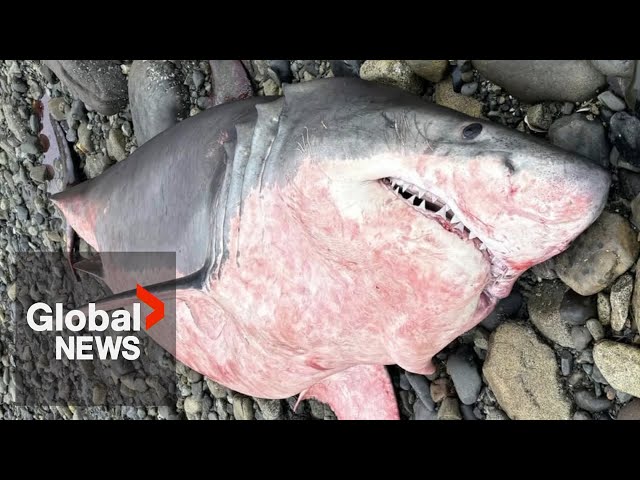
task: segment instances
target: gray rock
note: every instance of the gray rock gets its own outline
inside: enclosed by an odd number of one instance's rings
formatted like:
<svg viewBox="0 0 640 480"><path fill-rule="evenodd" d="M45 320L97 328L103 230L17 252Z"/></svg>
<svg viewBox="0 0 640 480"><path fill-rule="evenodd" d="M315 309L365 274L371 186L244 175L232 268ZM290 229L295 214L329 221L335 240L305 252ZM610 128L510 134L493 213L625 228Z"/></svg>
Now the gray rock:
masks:
<svg viewBox="0 0 640 480"><path fill-rule="evenodd" d="M626 106L623 100L618 97L611 91L608 90L598 95L598 100L603 103L606 107L615 112L621 111L625 110Z"/></svg>
<svg viewBox="0 0 640 480"><path fill-rule="evenodd" d="M474 72L472 71L461 72L461 80L467 84L470 82L472 82L474 78Z"/></svg>
<svg viewBox="0 0 640 480"><path fill-rule="evenodd" d="M252 420L254 417L254 412L252 399L248 397L238 394L236 394L233 399L233 414L236 420Z"/></svg>
<svg viewBox="0 0 640 480"><path fill-rule="evenodd" d="M479 419L477 415L473 412L478 408L472 406L463 404L459 406L462 414L463 420L468 421L474 421Z"/></svg>
<svg viewBox="0 0 640 480"><path fill-rule="evenodd" d="M610 324L611 314L611 308L610 304L609 297L606 293L600 292L597 296L597 304L598 318L601 324L606 326Z"/></svg>
<svg viewBox="0 0 640 480"><path fill-rule="evenodd" d="M564 102L563 107L562 105L561 113L564 115L568 115L572 114L575 108L575 107L574 103L570 102Z"/></svg>
<svg viewBox="0 0 640 480"><path fill-rule="evenodd" d="M107 389L102 383L98 383L94 385L92 392L92 400L94 405L104 405L106 401L107 395Z"/></svg>
<svg viewBox="0 0 640 480"><path fill-rule="evenodd" d="M276 420L282 417L282 402L279 400L271 400L267 399L255 398L256 401L263 416L264 420Z"/></svg>
<svg viewBox="0 0 640 480"><path fill-rule="evenodd" d="M553 117L550 109L548 105L542 104L537 104L530 107L527 111L527 121L529 124L531 126L541 130L549 130L553 121Z"/></svg>
<svg viewBox="0 0 640 480"><path fill-rule="evenodd" d="M629 78L633 75L634 64L634 60L591 60L591 64L599 71L606 76Z"/></svg>
<svg viewBox="0 0 640 480"><path fill-rule="evenodd" d="M365 80L372 81L401 88L417 95L421 93L423 89L422 81L403 60L367 60L362 65L360 71L360 77Z"/></svg>
<svg viewBox="0 0 640 480"><path fill-rule="evenodd" d="M199 109L204 110L205 110L213 106L213 101L210 97L206 97L202 96L197 99L196 104Z"/></svg>
<svg viewBox="0 0 640 480"><path fill-rule="evenodd" d="M186 373L186 375L188 382L194 384L201 381L203 377L200 373L194 370L190 369L188 369Z"/></svg>
<svg viewBox="0 0 640 480"><path fill-rule="evenodd" d="M589 412L593 413L605 411L612 407L612 403L608 399L596 397L592 392L585 390L579 390L574 393L574 399L578 407Z"/></svg>
<svg viewBox="0 0 640 480"><path fill-rule="evenodd" d="M119 62L112 60L44 60L43 62L50 68L67 88L75 98L79 99L92 109L103 115L112 115L120 111L126 106L128 97L127 92L127 79L123 73Z"/></svg>
<svg viewBox="0 0 640 480"><path fill-rule="evenodd" d="M109 132L108 137L106 141L106 146L109 157L118 162L123 160L127 157L127 153L125 147L126 142L122 131L118 129L112 128Z"/></svg>
<svg viewBox="0 0 640 480"><path fill-rule="evenodd" d="M15 92L23 94L27 92L28 91L28 87L27 85L22 79L18 78L14 78L12 82L11 83L11 89Z"/></svg>
<svg viewBox="0 0 640 480"><path fill-rule="evenodd" d="M536 284L530 292L528 306L530 319L538 331L550 340L564 347L575 348L571 331L572 328L575 324L567 320L575 317L568 315L561 315L561 306L564 298L569 289L560 281L555 280L553 281L546 281Z"/></svg>
<svg viewBox="0 0 640 480"><path fill-rule="evenodd" d="M362 60L332 60L328 63L330 63L332 72L334 76L339 77L360 77L360 69L362 66ZM282 80L283 82L286 80Z"/></svg>
<svg viewBox="0 0 640 480"><path fill-rule="evenodd" d="M18 143L25 141L28 128L27 121L20 116L15 108L10 103L5 103L2 107L2 111L6 125L9 130L14 136Z"/></svg>
<svg viewBox="0 0 640 480"><path fill-rule="evenodd" d="M32 141L28 141L28 142L21 144L20 149L23 153L31 155L37 155L40 153L40 149L38 145L36 145L36 143Z"/></svg>
<svg viewBox="0 0 640 480"><path fill-rule="evenodd" d="M67 110L66 119L70 126L76 126L80 122L87 122L88 118L85 111L84 105L82 101L77 99L72 102L71 108Z"/></svg>
<svg viewBox="0 0 640 480"><path fill-rule="evenodd" d="M640 195L638 195L632 200L631 205L631 222L636 228L640 228Z"/></svg>
<svg viewBox="0 0 640 480"><path fill-rule="evenodd" d="M57 97L49 100L48 106L50 114L54 119L58 121L62 121L66 119L66 112L69 107L65 101L64 97Z"/></svg>
<svg viewBox="0 0 640 480"><path fill-rule="evenodd" d="M37 183L44 183L48 177L47 170L45 165L36 165L30 170L29 175L32 180Z"/></svg>
<svg viewBox="0 0 640 480"><path fill-rule="evenodd" d="M199 70L194 70L192 74L192 79L194 86L196 90L200 88L204 83L205 79L205 76L203 72Z"/></svg>
<svg viewBox="0 0 640 480"><path fill-rule="evenodd" d="M573 416L573 420L592 420L592 418L590 414L586 412L582 411L576 411Z"/></svg>
<svg viewBox="0 0 640 480"><path fill-rule="evenodd" d="M522 305L522 295L518 289L514 288L509 296L499 301L494 310L481 322L481 326L489 331L493 331L501 323L505 320L517 314Z"/></svg>
<svg viewBox="0 0 640 480"><path fill-rule="evenodd" d="M594 381L603 385L608 385L608 383L596 365L593 365L592 371L591 373L591 377Z"/></svg>
<svg viewBox="0 0 640 480"><path fill-rule="evenodd" d="M399 376L399 387L403 390L408 390L412 387L411 386L407 378L405 373L401 372Z"/></svg>
<svg viewBox="0 0 640 480"><path fill-rule="evenodd" d="M24 206L20 205L15 208L16 218L19 220L24 221L28 219L29 213L28 209Z"/></svg>
<svg viewBox="0 0 640 480"><path fill-rule="evenodd" d="M619 169L624 169L636 173L640 172L640 167L635 165L634 165L621 156L616 147L613 147L611 150L609 160L610 164L614 166Z"/></svg>
<svg viewBox="0 0 640 480"><path fill-rule="evenodd" d="M431 397L430 391L429 384L426 378L422 375L416 374L410 372L406 372L406 376L410 384L415 391L417 396L428 409L433 410L435 409L434 401Z"/></svg>
<svg viewBox="0 0 640 480"><path fill-rule="evenodd" d="M610 131L609 136L612 143L617 149L622 157L636 167L640 166L640 119L625 112L618 112L612 116L610 123Z"/></svg>
<svg viewBox="0 0 640 480"><path fill-rule="evenodd" d="M622 403L626 403L630 401L634 398L633 396L627 393L616 390L616 394L615 395L618 402Z"/></svg>
<svg viewBox="0 0 640 480"><path fill-rule="evenodd" d="M622 331L627 320L631 300L632 296L634 279L632 275L628 274L625 274L618 278L611 288L610 296L611 314L611 328L617 332Z"/></svg>
<svg viewBox="0 0 640 480"><path fill-rule="evenodd" d="M281 95L282 91L280 87L271 79L268 79L264 81L262 85L265 97L266 96L270 96Z"/></svg>
<svg viewBox="0 0 640 480"><path fill-rule="evenodd" d="M618 186L621 196L625 199L631 201L640 193L640 174L623 169L618 171ZM612 151L617 149L613 148Z"/></svg>
<svg viewBox="0 0 640 480"><path fill-rule="evenodd" d="M597 314L597 301L595 296L583 296L569 289L564 294L560 307L560 314L562 321L575 325L582 325L586 324L587 320L596 316Z"/></svg>
<svg viewBox="0 0 640 480"><path fill-rule="evenodd" d="M604 127L599 120L590 121L580 113L577 113L572 115L559 118L551 126L549 130L549 138L550 142L559 147L572 152L583 156L604 167L608 166L610 146L607 140Z"/></svg>
<svg viewBox="0 0 640 480"><path fill-rule="evenodd" d="M477 91L479 86L477 82L470 82L472 83L467 83L462 86L461 89L461 94L467 96L473 96Z"/></svg>
<svg viewBox="0 0 640 480"><path fill-rule="evenodd" d="M77 133L78 133L78 139L77 146L83 153L88 154L92 153L94 149L93 142L91 136L91 131L89 127L88 123L84 122L79 125Z"/></svg>
<svg viewBox="0 0 640 480"><path fill-rule="evenodd" d="M486 415L485 419L489 421L502 421L509 420L508 415L498 408L492 407L486 407Z"/></svg>
<svg viewBox="0 0 640 480"><path fill-rule="evenodd" d="M568 376L571 374L573 361L573 357L570 352L566 350L562 350L559 355L560 356L560 360L561 372L563 376Z"/></svg>
<svg viewBox="0 0 640 480"><path fill-rule="evenodd" d="M325 417L325 405L322 403L313 399L308 399L307 402L309 406L311 415L314 419L323 420Z"/></svg>
<svg viewBox="0 0 640 480"><path fill-rule="evenodd" d="M128 138L129 138L133 136L133 132L132 127L130 122L126 121L125 120L122 124L121 129L124 135Z"/></svg>
<svg viewBox="0 0 640 480"><path fill-rule="evenodd" d="M605 84L605 76L597 70L586 60L474 60L472 65L486 78L506 89L511 94L524 102L531 103L542 101L561 101L580 102L591 98L597 89Z"/></svg>
<svg viewBox="0 0 640 480"><path fill-rule="evenodd" d="M638 256L640 249L635 233L627 220L619 214L603 212L597 221L578 237L568 249L556 257L556 271L561 280L579 294L587 296L597 293L612 285L615 280L632 266Z"/></svg>
<svg viewBox="0 0 640 480"><path fill-rule="evenodd" d="M139 146L175 124L180 120L187 118L189 114L189 93L180 70L170 61L144 60L135 60L132 65L129 74L128 84L131 114L136 139Z"/></svg>
<svg viewBox="0 0 640 480"><path fill-rule="evenodd" d="M500 405L512 419L570 419L571 404L562 389L557 377L558 369L554 353L550 348L539 340L531 329L519 324L508 323L500 326L492 336L487 356L483 368L484 376Z"/></svg>
<svg viewBox="0 0 640 480"><path fill-rule="evenodd" d="M275 75L278 81L280 87L282 83L291 83L293 79L290 62L287 60L269 60L268 63L269 68ZM334 64L342 64L336 68L340 68L343 64L346 69L346 62L357 62L357 66L355 69L355 75L356 77L360 67L361 61L344 61L338 60L330 62L333 69ZM345 76L347 75L338 75L334 69L334 76Z"/></svg>
<svg viewBox="0 0 640 480"><path fill-rule="evenodd" d="M573 344L575 349L581 351L587 348L591 341L592 337L587 327L581 326L574 326L571 330L571 336Z"/></svg>
<svg viewBox="0 0 640 480"><path fill-rule="evenodd" d="M599 320L595 319L589 319L586 324L590 334L596 342L604 338L605 333L604 332L604 328L602 324Z"/></svg>
<svg viewBox="0 0 640 480"><path fill-rule="evenodd" d="M438 420L462 420L458 400L452 397L446 397L442 402L438 410L437 415Z"/></svg>
<svg viewBox="0 0 640 480"><path fill-rule="evenodd" d="M190 396L185 399L184 404L184 410L186 415L189 420L194 420L199 419L202 411L202 398L200 397Z"/></svg>
<svg viewBox="0 0 640 480"><path fill-rule="evenodd" d="M451 377L458 396L461 402L467 405L475 404L483 384L472 352L461 349L447 359L447 372Z"/></svg>
<svg viewBox="0 0 640 480"><path fill-rule="evenodd" d="M443 80L449 68L449 62L446 60L407 60L406 63L413 71L417 75L433 83L437 83Z"/></svg>
<svg viewBox="0 0 640 480"><path fill-rule="evenodd" d="M105 155L101 154L96 154L94 155L89 155L86 157L84 171L87 178L95 178L106 170L113 162Z"/></svg>
<svg viewBox="0 0 640 480"><path fill-rule="evenodd" d="M420 401L416 401L413 405L413 414L415 420L438 420L438 414L434 410L430 410Z"/></svg>
<svg viewBox="0 0 640 480"><path fill-rule="evenodd" d="M640 420L640 398L636 398L622 407L618 413L617 420Z"/></svg>
<svg viewBox="0 0 640 480"><path fill-rule="evenodd" d="M595 364L609 384L617 390L627 393L636 397L640 397L640 348L608 340L603 340L595 345L593 352L593 356Z"/></svg>
<svg viewBox="0 0 640 480"><path fill-rule="evenodd" d="M217 399L226 399L228 394L228 390L226 388L210 379L206 378L206 383L209 390L212 396Z"/></svg>

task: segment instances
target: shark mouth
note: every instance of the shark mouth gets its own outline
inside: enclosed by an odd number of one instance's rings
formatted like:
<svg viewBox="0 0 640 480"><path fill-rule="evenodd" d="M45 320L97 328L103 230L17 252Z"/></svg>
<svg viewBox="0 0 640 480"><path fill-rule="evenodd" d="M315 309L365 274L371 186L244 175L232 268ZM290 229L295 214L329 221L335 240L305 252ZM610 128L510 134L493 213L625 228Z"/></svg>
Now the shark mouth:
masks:
<svg viewBox="0 0 640 480"><path fill-rule="evenodd" d="M470 241L482 252L488 253L486 245L479 239L471 229L466 226L460 218L456 216L445 200L433 193L399 179L387 177L380 181L395 194L420 213L428 217L437 221L445 229L455 234L464 240Z"/></svg>
<svg viewBox="0 0 640 480"><path fill-rule="evenodd" d="M481 292L473 319L474 324L486 317L494 308L498 299L507 295L500 295L503 290L508 293L512 282L504 278L507 272L501 264L487 248L486 246L461 219L457 217L445 200L437 195L407 182L393 177L389 177L379 180L388 190L401 199L419 213L438 222L444 229L471 243L481 252L491 268L491 279ZM508 281L504 284L504 280Z"/></svg>
<svg viewBox="0 0 640 480"><path fill-rule="evenodd" d="M419 213L438 222L444 229L473 244L483 255L491 267L491 280L481 295L481 302L478 309L478 315L487 315L497 298L504 298L510 291L513 283L521 272L510 269L507 264L491 252L480 238L459 218L455 214L444 199L433 193L397 178L388 177L381 179L381 183L390 191Z"/></svg>

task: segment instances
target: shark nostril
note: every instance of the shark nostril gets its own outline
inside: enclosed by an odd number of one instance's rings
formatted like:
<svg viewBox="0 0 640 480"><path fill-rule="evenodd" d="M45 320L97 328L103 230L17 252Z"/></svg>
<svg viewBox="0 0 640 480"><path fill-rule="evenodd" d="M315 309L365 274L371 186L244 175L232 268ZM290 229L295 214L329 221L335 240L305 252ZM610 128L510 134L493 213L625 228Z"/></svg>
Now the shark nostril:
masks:
<svg viewBox="0 0 640 480"><path fill-rule="evenodd" d="M504 157L503 162L509 171L509 173L513 174L515 171L516 170L514 164L513 164L509 155L508 155Z"/></svg>
<svg viewBox="0 0 640 480"><path fill-rule="evenodd" d="M507 152L502 152L502 162L509 172L511 175L511 173L515 173L516 169L516 167L511 160L511 154Z"/></svg>

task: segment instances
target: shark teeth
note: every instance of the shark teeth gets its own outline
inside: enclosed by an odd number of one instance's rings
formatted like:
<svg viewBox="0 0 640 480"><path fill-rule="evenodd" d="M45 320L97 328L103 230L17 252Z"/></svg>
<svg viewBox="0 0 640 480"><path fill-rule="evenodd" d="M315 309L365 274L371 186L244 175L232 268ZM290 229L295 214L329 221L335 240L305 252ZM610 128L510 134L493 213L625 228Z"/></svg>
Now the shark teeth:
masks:
<svg viewBox="0 0 640 480"><path fill-rule="evenodd" d="M482 252L487 249L486 245L478 238L477 234L465 226L461 218L456 215L448 205L446 201L435 194L402 180L394 178L386 178L383 182L408 203L416 208L423 209L436 215L447 221L451 225L450 229L461 233L470 240L475 240L475 244Z"/></svg>

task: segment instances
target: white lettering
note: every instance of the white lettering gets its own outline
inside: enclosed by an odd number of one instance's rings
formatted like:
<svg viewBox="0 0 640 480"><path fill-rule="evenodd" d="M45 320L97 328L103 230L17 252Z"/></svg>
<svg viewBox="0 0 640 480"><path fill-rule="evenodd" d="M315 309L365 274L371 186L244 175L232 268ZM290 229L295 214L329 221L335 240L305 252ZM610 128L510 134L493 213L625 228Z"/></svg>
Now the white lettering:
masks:
<svg viewBox="0 0 640 480"><path fill-rule="evenodd" d="M66 357L71 360L74 360L75 356L75 336L69 336L69 342L70 343L66 344L64 338L60 336L56 336L56 360L62 360L62 350L64 350Z"/></svg>
<svg viewBox="0 0 640 480"><path fill-rule="evenodd" d="M76 336L76 349L77 351L76 356L77 360L93 360L93 353L84 353L87 352L91 352L94 337L90 336Z"/></svg>
<svg viewBox="0 0 640 480"><path fill-rule="evenodd" d="M47 304L40 302L38 302L29 307L27 314L27 322L32 329L39 332L51 330L52 326L52 319L51 315L40 315L39 320L41 323L39 324L35 322L34 317L34 313L40 309L46 313L51 314L52 312L51 308Z"/></svg>
<svg viewBox="0 0 640 480"><path fill-rule="evenodd" d="M124 349L127 350L122 352L123 357L127 360L134 360L138 359L140 355L139 340L136 336L128 336L124 338L123 345Z"/></svg>

